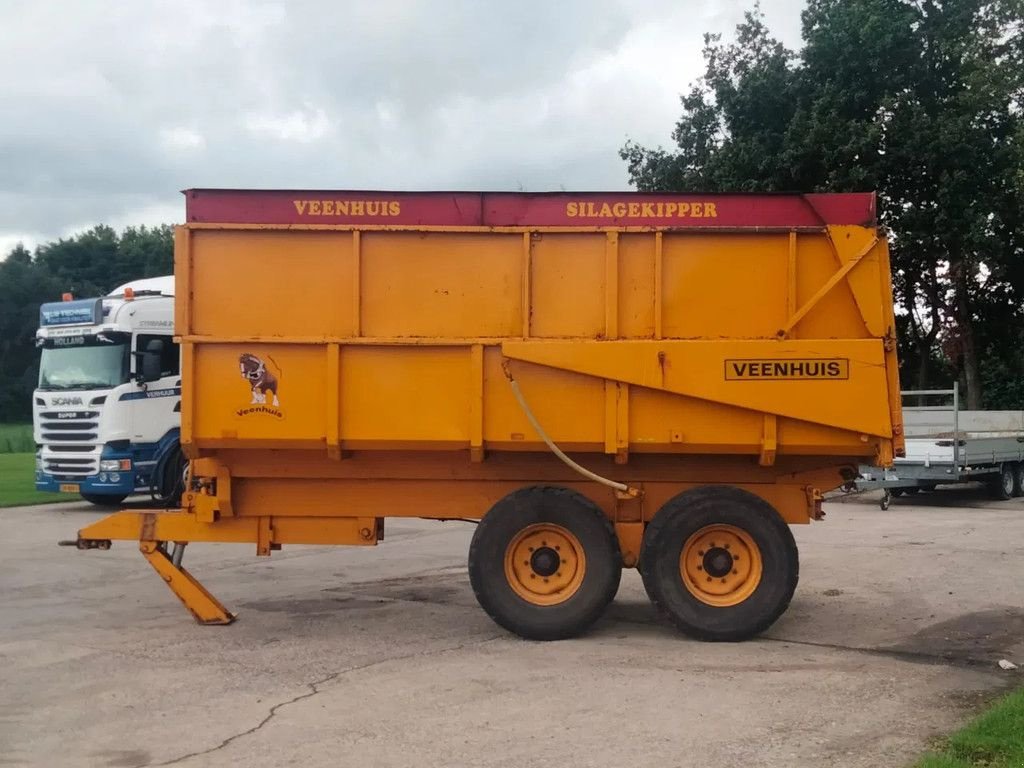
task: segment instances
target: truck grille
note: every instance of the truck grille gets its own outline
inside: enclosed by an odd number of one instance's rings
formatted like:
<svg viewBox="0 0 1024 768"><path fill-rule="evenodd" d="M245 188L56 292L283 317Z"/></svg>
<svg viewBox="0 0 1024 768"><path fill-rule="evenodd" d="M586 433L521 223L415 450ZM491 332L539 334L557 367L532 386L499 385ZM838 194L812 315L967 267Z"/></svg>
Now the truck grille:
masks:
<svg viewBox="0 0 1024 768"><path fill-rule="evenodd" d="M99 462L91 457L80 459L74 459L70 457L43 459L43 470L55 476L59 480L69 480L76 477L85 477L96 473L99 468Z"/></svg>
<svg viewBox="0 0 1024 768"><path fill-rule="evenodd" d="M41 453L43 470L59 480L78 480L98 472L101 448L95 444L99 433L99 411L45 411L40 414L40 434L44 444Z"/></svg>
<svg viewBox="0 0 1024 768"><path fill-rule="evenodd" d="M87 457L43 457L43 467L44 471L55 476L59 480L80 479L98 472L98 455Z"/></svg>
<svg viewBox="0 0 1024 768"><path fill-rule="evenodd" d="M94 441L98 438L98 411L47 411L40 413L40 427L42 439L47 442L59 442L76 443Z"/></svg>

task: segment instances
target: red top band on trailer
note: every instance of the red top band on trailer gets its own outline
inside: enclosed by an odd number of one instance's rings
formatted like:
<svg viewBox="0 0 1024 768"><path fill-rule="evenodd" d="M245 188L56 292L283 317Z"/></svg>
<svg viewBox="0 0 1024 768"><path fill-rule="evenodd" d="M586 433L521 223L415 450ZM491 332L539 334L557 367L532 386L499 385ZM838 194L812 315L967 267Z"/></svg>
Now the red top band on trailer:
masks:
<svg viewBox="0 0 1024 768"><path fill-rule="evenodd" d="M191 223L436 226L583 226L685 228L819 228L829 225L876 226L876 206L874 193L810 194L726 194L595 192L570 193L323 191L186 189L186 220Z"/></svg>

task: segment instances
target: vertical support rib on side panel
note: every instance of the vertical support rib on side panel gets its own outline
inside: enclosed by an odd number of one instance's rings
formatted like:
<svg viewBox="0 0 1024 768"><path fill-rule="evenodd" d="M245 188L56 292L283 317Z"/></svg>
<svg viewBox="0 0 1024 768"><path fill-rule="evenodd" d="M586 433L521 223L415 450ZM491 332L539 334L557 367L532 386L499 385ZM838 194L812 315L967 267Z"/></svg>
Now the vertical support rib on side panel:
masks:
<svg viewBox="0 0 1024 768"><path fill-rule="evenodd" d="M522 336L527 339L530 335L531 305L531 273L532 269L531 258L531 235L530 231L523 231L522 286Z"/></svg>
<svg viewBox="0 0 1024 768"><path fill-rule="evenodd" d="M606 236L605 253L605 338L610 340L618 338L618 232L607 232ZM604 380L605 396L605 453L616 454L618 450L618 384L612 380Z"/></svg>
<svg viewBox="0 0 1024 768"><path fill-rule="evenodd" d="M628 460L629 434L629 384L605 380L605 425L604 452L608 454L614 454L616 463L625 464Z"/></svg>
<svg viewBox="0 0 1024 768"><path fill-rule="evenodd" d="M616 381L605 379L604 384L604 453L609 454L615 454L617 450L617 398Z"/></svg>
<svg viewBox="0 0 1024 768"><path fill-rule="evenodd" d="M663 333L663 232L655 232L654 296L654 339L662 339Z"/></svg>
<svg viewBox="0 0 1024 768"><path fill-rule="evenodd" d="M618 255L619 233L613 231L606 234L605 262L605 339L614 339L618 338L618 306L619 302Z"/></svg>
<svg viewBox="0 0 1024 768"><path fill-rule="evenodd" d="M777 447L777 415L766 413L764 416L764 421L759 462L760 466L772 466L775 462Z"/></svg>
<svg viewBox="0 0 1024 768"><path fill-rule="evenodd" d="M471 381L469 393L470 397L469 408L470 457L472 462L479 462L483 460L483 429L484 409L483 405L484 389L484 363L483 344L472 344L470 348L470 371Z"/></svg>
<svg viewBox="0 0 1024 768"><path fill-rule="evenodd" d="M180 442L186 455L190 458L198 458L198 453L192 449L195 401L193 394L195 386L195 369L194 346L192 342L184 342L180 345L181 361L181 372L183 384L181 391L181 409Z"/></svg>
<svg viewBox="0 0 1024 768"><path fill-rule="evenodd" d="M616 451L615 460L617 464L625 464L628 460L629 432L629 409L630 385L625 383L617 383L616 435Z"/></svg>
<svg viewBox="0 0 1024 768"><path fill-rule="evenodd" d="M192 239L191 230L184 226L177 226L174 232L174 263L175 285L174 324L174 333L179 336L191 335L192 331L190 319L191 315L191 245Z"/></svg>
<svg viewBox="0 0 1024 768"><path fill-rule="evenodd" d="M883 343L885 351L887 380L893 439L891 443L883 443L881 452L877 462L884 467L889 464L895 456L905 456L905 438L902 414L902 400L900 389L892 284L890 279L891 269L888 245L883 241L879 248L880 270L879 268L880 291L884 305L883 310L887 325L886 337Z"/></svg>
<svg viewBox="0 0 1024 768"><path fill-rule="evenodd" d="M340 459L340 399L342 395L340 377L340 345L336 343L330 343L326 345L327 362L327 371L325 381L326 406L325 410L326 416L325 432L328 454L331 459Z"/></svg>
<svg viewBox="0 0 1024 768"><path fill-rule="evenodd" d="M796 231L790 231L789 235L787 301L787 317L791 317L796 313L797 305L797 235ZM798 330L794 327L789 334L789 338L796 338Z"/></svg>
<svg viewBox="0 0 1024 768"><path fill-rule="evenodd" d="M352 299L353 309L353 316L352 320L353 328L353 336L358 337L362 335L361 316L361 289L361 230L352 230L352 257L353 261L352 286L353 295Z"/></svg>

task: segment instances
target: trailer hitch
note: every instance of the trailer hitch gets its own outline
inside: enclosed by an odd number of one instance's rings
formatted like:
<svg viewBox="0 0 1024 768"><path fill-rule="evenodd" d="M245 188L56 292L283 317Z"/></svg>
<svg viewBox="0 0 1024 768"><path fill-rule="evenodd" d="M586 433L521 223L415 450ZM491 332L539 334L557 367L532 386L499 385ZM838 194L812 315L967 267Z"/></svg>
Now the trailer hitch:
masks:
<svg viewBox="0 0 1024 768"><path fill-rule="evenodd" d="M85 539L79 538L75 540L62 540L58 541L58 546L67 547L74 547L80 550L88 550L93 549L110 550L112 542L108 539Z"/></svg>

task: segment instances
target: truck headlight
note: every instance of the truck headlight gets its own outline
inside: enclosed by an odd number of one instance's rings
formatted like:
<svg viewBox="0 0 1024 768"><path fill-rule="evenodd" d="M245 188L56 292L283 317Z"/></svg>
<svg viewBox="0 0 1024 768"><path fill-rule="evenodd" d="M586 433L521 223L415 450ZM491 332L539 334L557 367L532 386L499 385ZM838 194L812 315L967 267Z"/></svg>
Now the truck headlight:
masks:
<svg viewBox="0 0 1024 768"><path fill-rule="evenodd" d="M124 471L130 470L132 466L131 459L107 460L101 460L99 467L101 471L109 472Z"/></svg>

